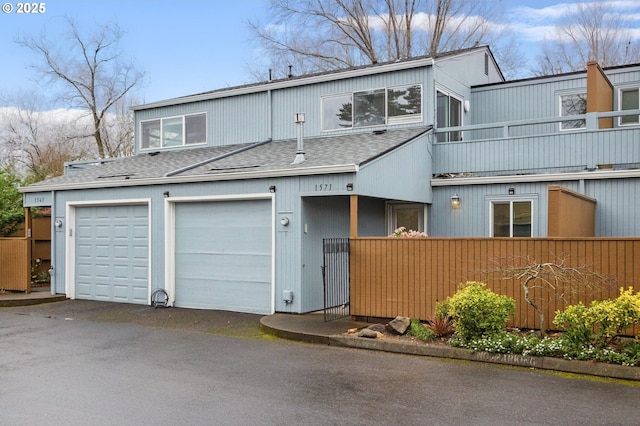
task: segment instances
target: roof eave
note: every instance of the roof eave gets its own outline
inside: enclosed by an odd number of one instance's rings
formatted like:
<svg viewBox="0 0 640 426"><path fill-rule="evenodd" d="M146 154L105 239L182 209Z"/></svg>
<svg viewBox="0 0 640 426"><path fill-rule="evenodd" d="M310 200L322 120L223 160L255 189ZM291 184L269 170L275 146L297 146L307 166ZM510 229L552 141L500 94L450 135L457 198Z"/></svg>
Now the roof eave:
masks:
<svg viewBox="0 0 640 426"><path fill-rule="evenodd" d="M241 86L182 97L164 100L132 107L132 111L138 111L150 109L215 99L263 92L299 86L314 84L350 78L429 66L433 65L433 59L429 57L425 57L417 60L395 62L371 67L352 69L334 73L321 74L285 80L280 80L257 85Z"/></svg>
<svg viewBox="0 0 640 426"><path fill-rule="evenodd" d="M21 193L33 193L55 191L125 187L190 183L270 178L329 174L357 173L360 167L355 164L341 164L343 165L319 166L315 166L303 168L292 168L273 170L246 172L236 172L220 174L202 174L186 176L165 177L161 177L138 179L127 179L103 181L93 181L82 183L72 183L22 187L18 189Z"/></svg>

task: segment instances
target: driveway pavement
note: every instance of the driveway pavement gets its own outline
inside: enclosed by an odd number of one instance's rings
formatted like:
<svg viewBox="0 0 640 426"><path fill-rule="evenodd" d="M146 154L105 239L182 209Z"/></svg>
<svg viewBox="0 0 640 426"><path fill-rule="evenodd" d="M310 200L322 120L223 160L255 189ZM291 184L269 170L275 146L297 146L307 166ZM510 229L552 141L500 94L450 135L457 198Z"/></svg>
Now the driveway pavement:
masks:
<svg viewBox="0 0 640 426"><path fill-rule="evenodd" d="M291 314L276 314L266 316L224 311L171 308L155 308L151 306L80 300L65 300L53 303L3 308L13 312L45 317L129 324L158 328L177 329L235 337L268 337L272 335L288 339L339 346L416 355L484 362L613 378L640 381L640 367L627 367L618 365L580 361L571 361L550 357L528 357L516 355L477 353L462 349L439 345L428 345L391 340L358 338L344 335L347 330L354 328L362 328L370 324L347 318L324 323L321 313L299 315ZM0 302L7 301L10 296L2 295ZM32 293L32 297L44 297Z"/></svg>
<svg viewBox="0 0 640 426"><path fill-rule="evenodd" d="M318 425L425 425L532 425L634 425L640 417L640 387L620 382L551 375L536 370L505 368L493 365L330 346L305 344L269 338L233 338L216 332L253 337L258 333L261 316L175 309L79 301L66 301L44 305L0 309L0 424L15 425L211 425L272 425L291 424Z"/></svg>

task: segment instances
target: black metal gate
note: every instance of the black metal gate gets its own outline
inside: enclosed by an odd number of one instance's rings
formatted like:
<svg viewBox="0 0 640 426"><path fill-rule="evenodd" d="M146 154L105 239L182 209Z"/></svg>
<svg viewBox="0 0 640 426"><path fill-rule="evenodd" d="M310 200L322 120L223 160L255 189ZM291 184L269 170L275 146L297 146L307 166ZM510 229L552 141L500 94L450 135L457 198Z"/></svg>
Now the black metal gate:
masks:
<svg viewBox="0 0 640 426"><path fill-rule="evenodd" d="M324 293L324 321L329 321L349 316L350 315L349 306L349 285L350 281L349 276L349 238L329 238L323 240L323 264L322 269Z"/></svg>

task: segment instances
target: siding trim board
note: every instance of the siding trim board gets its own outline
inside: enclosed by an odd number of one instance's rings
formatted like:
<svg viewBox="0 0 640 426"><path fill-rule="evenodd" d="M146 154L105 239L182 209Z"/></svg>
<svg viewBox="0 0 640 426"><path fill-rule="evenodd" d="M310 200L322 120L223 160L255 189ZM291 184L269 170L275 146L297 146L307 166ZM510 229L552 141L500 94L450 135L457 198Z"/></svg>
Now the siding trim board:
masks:
<svg viewBox="0 0 640 426"><path fill-rule="evenodd" d="M636 178L640 178L640 170L611 170L613 171L566 173L557 173L522 175L495 176L487 177L472 177L441 179L431 179L431 185L435 187L446 186L473 185L501 184L535 182L565 181L586 180L615 179Z"/></svg>

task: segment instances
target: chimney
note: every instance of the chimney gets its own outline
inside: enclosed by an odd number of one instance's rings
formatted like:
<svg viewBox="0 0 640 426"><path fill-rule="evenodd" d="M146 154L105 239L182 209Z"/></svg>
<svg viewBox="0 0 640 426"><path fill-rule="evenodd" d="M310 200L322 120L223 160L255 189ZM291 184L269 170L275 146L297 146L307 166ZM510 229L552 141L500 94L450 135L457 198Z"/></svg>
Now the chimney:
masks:
<svg viewBox="0 0 640 426"><path fill-rule="evenodd" d="M305 161L304 149L303 132L303 127L305 120L305 113L296 113L294 116L294 120L297 126L297 148L296 155L294 161L290 164L295 165L301 163Z"/></svg>

